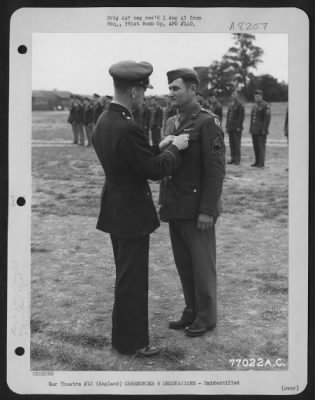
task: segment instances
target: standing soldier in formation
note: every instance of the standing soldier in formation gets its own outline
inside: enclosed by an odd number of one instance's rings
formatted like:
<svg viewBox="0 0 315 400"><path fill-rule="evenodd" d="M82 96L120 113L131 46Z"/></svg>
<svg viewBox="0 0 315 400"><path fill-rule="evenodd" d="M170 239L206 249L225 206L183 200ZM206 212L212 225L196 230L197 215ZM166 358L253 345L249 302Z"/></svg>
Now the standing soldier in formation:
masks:
<svg viewBox="0 0 315 400"><path fill-rule="evenodd" d="M147 105L146 103L146 99L144 98L142 103L139 106L133 113L133 117L136 122L140 125L144 132L148 140L149 140L149 134L150 114L150 110Z"/></svg>
<svg viewBox="0 0 315 400"><path fill-rule="evenodd" d="M157 101L156 97L152 96L150 100L150 127L152 144L154 145L159 143L161 140L161 132L163 121L163 111L158 102Z"/></svg>
<svg viewBox="0 0 315 400"><path fill-rule="evenodd" d="M99 117L103 111L103 106L101 98L99 94L94 93L93 96L94 103L93 110L93 121L94 127Z"/></svg>
<svg viewBox="0 0 315 400"><path fill-rule="evenodd" d="M105 111L109 109L109 106L111 102L113 99L113 97L109 95L106 95L103 99L103 111Z"/></svg>
<svg viewBox="0 0 315 400"><path fill-rule="evenodd" d="M289 141L288 130L288 106L286 109L285 117L284 130L284 134L287 139L287 141Z"/></svg>
<svg viewBox="0 0 315 400"><path fill-rule="evenodd" d="M241 139L243 127L244 115L244 105L240 102L238 93L236 90L231 94L232 101L228 108L227 116L226 121L226 130L228 134L229 138L231 156L231 160L227 164L232 164L239 165L241 158Z"/></svg>
<svg viewBox="0 0 315 400"><path fill-rule="evenodd" d="M250 127L250 134L252 135L252 139L255 157L255 162L251 165L252 167L263 168L265 164L265 151L266 143L271 116L271 112L269 104L263 100L263 94L262 90L256 90L254 96L255 103L253 107L251 112Z"/></svg>
<svg viewBox="0 0 315 400"><path fill-rule="evenodd" d="M79 95L78 97L79 105L77 110L76 119L76 127L78 131L78 144L84 146L85 142L84 134L83 119L84 108L83 104L83 100Z"/></svg>
<svg viewBox="0 0 315 400"><path fill-rule="evenodd" d="M71 102L71 106L69 112L69 116L67 122L71 124L73 135L73 144L77 144L78 142L77 131L75 125L75 115L76 111L75 110L77 106L76 98L75 96L71 94L70 96Z"/></svg>
<svg viewBox="0 0 315 400"><path fill-rule="evenodd" d="M217 99L215 95L214 91L210 91L209 94L209 109L219 118L220 122L221 123L222 123L223 113L223 109L221 104Z"/></svg>
<svg viewBox="0 0 315 400"><path fill-rule="evenodd" d="M72 124L72 128L74 137L73 143L75 144L84 145L84 141L83 120L83 110L82 99L78 96L73 96L73 100L74 100L71 108L68 120L68 122Z"/></svg>
<svg viewBox="0 0 315 400"><path fill-rule="evenodd" d="M167 98L167 104L163 111L163 137L167 136L168 135L170 130L169 127L169 122L168 124L169 119L177 114L177 108L172 105L169 95Z"/></svg>
<svg viewBox="0 0 315 400"><path fill-rule="evenodd" d="M221 204L220 200L225 172L225 148L223 134L218 118L211 111L203 109L197 101L196 94L199 83L198 74L193 70L185 68L167 72L171 100L179 111L178 117L170 117L175 120L173 135L177 136L182 133L190 133L189 146L182 154L182 164L163 183L160 199L160 216L163 221L169 222L170 235L175 263L181 280L186 306L179 320L171 321L169 325L169 329L185 329L186 335L192 337L201 336L216 326L217 318L216 271L216 250L215 225L221 209Z"/></svg>
<svg viewBox="0 0 315 400"><path fill-rule="evenodd" d="M197 99L198 103L202 106L201 107L206 109L210 109L210 107L208 103L204 98L201 92L198 92L197 95Z"/></svg>
<svg viewBox="0 0 315 400"><path fill-rule="evenodd" d="M142 103L146 88L150 87L149 78L153 69L151 64L144 62L123 61L111 66L109 72L113 78L115 94L108 111L102 114L98 120L92 139L95 150L105 172L106 180L102 193L101 208L97 226L102 231L110 233L113 249L116 271L115 295L112 319L112 346L121 353L152 356L158 353L160 349L149 347L148 306L148 271L149 235L160 225L154 205L150 188L147 179L160 180L163 176L170 175L181 162L181 151L188 146L188 135L184 134L175 138L169 137L156 146L150 146L141 128L132 118L132 111ZM169 145L167 149L161 152L164 147Z"/></svg>
<svg viewBox="0 0 315 400"><path fill-rule="evenodd" d="M91 101L88 97L85 97L85 101L83 113L83 122L87 139L87 146L91 146L91 141L93 129L93 105Z"/></svg>

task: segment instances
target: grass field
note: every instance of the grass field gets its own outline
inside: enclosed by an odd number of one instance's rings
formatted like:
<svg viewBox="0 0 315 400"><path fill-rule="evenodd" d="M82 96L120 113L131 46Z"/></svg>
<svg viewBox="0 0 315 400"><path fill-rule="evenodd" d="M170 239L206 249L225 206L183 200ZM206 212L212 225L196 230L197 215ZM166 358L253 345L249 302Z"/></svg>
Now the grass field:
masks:
<svg viewBox="0 0 315 400"><path fill-rule="evenodd" d="M112 251L108 235L99 232L95 228L104 176L93 149L54 142L72 140L71 128L66 122L67 112L33 112L33 132L34 146L32 152L33 196L32 200L31 333L31 369L39 370L232 370L231 359L263 358L272 362L280 358L287 369L288 337L288 196L287 148L283 133L285 104L272 104L272 118L265 170L249 168L253 158L253 151L248 139L248 106L244 135L241 167L228 165L223 197L224 212L217 222L218 326L214 331L199 338L188 338L181 332L169 331L167 320L179 316L184 305L179 279L174 265L167 226L163 224L151 237L149 309L151 342L165 346L165 350L156 358L149 360L120 355L112 350L110 340L112 307L115 275ZM159 186L152 182L152 190L156 201ZM268 366L257 366L252 369L272 369ZM243 363L238 369L249 369Z"/></svg>

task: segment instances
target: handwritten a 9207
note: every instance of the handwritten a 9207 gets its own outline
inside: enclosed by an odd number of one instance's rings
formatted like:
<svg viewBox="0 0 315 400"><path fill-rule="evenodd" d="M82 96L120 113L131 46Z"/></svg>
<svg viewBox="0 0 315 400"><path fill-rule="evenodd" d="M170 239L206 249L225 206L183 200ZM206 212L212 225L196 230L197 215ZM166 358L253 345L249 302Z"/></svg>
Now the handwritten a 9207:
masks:
<svg viewBox="0 0 315 400"><path fill-rule="evenodd" d="M232 21L230 26L229 29L231 31L266 31L268 27L268 22L238 22Z"/></svg>

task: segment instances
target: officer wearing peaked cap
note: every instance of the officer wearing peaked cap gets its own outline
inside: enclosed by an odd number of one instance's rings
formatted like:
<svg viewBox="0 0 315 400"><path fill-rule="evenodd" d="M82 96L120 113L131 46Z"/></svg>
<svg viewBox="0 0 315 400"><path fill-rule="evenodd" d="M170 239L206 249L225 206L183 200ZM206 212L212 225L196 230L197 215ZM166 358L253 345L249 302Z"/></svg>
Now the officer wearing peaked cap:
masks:
<svg viewBox="0 0 315 400"><path fill-rule="evenodd" d="M188 135L182 135L175 139L168 137L158 145L151 147L142 129L132 118L132 112L143 100L145 90L150 87L149 78L153 70L152 65L146 62L123 61L112 65L109 70L114 82L114 97L107 110L99 117L92 139L93 145L105 173L106 181L102 191L101 208L97 224L97 228L110 234L116 268L115 297L112 318L112 346L121 353L149 356L157 354L160 349L149 347L148 318L148 266L149 236L159 225L158 217L154 206L150 189L147 179L160 180L163 176L171 175L181 162L181 150L188 146ZM167 146L166 151L160 151Z"/></svg>
<svg viewBox="0 0 315 400"><path fill-rule="evenodd" d="M178 108L179 112L178 120L174 122L174 136L187 132L190 136L189 147L182 152L182 163L163 183L160 195L160 216L162 220L169 222L169 228L175 263L181 280L186 306L179 320L171 321L169 325L170 329L184 329L187 336L193 337L202 335L215 327L217 320L216 285L216 257L215 226L216 220L220 213L220 200L225 172L225 149L222 131L219 120L211 111L202 109L196 98L196 94L199 82L198 77L194 70L184 68L167 72L171 100L174 106Z"/></svg>

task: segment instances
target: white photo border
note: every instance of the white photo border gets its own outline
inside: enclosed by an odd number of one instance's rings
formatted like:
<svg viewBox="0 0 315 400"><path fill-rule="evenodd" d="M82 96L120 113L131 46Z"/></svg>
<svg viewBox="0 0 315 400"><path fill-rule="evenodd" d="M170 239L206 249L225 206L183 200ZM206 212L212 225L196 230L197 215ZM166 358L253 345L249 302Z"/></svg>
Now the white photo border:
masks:
<svg viewBox="0 0 315 400"><path fill-rule="evenodd" d="M309 112L309 20L304 12L296 8L143 8L113 8L23 8L16 11L11 18L10 37L9 129L9 194L8 227L8 304L7 379L9 387L15 392L26 394L179 394L286 394L284 387L296 387L294 394L302 392L307 384L308 258L308 217L309 137L308 130ZM161 32L161 27L114 27L106 25L106 15L149 15L156 14L203 15L198 27L168 27L162 32L239 33L239 30L230 31L231 21L257 21L269 22L266 30L260 25L254 33L287 33L289 37L289 108L296 111L289 113L290 132L297 132L290 136L289 157L289 369L284 371L211 371L211 380L239 380L241 385L219 386L145 386L73 387L49 386L49 380L60 381L66 379L74 381L101 380L147 379L155 381L166 375L162 372L124 372L124 379L119 371L54 371L54 376L32 374L30 367L30 331L31 201L32 197L31 182L31 113L32 33L68 33L83 32ZM166 373L175 380L203 380L209 378L209 371L175 371ZM20 45L25 45L28 50L26 54L20 54L17 50ZM16 355L15 350L20 347L26 351L23 356ZM17 202L21 196L26 200L26 204L20 207Z"/></svg>

